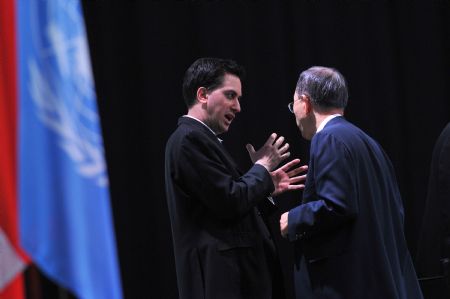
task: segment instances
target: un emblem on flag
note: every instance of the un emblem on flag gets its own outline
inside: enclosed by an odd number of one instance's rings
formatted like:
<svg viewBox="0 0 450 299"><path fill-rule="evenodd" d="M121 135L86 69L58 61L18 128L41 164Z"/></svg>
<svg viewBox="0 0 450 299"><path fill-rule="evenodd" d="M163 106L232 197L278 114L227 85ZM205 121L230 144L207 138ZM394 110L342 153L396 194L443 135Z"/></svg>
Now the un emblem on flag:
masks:
<svg viewBox="0 0 450 299"><path fill-rule="evenodd" d="M44 128L56 138L47 137L52 142L56 142L61 150L69 157L78 173L87 179L93 179L98 186L106 186L108 181L104 157L103 142L101 133L88 47L80 3L72 0L53 0L49 1L35 1L29 6L31 39L31 49L26 60L26 66L28 74L27 91L34 106L34 112Z"/></svg>

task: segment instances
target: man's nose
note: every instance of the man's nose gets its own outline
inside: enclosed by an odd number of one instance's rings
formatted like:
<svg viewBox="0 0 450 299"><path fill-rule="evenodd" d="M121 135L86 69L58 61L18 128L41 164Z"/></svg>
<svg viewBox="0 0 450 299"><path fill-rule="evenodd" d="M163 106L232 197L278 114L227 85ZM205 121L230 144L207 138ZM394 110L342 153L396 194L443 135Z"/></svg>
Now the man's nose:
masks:
<svg viewBox="0 0 450 299"><path fill-rule="evenodd" d="M239 112L241 111L240 101L237 99L236 99L234 104L233 107L234 112L238 113Z"/></svg>

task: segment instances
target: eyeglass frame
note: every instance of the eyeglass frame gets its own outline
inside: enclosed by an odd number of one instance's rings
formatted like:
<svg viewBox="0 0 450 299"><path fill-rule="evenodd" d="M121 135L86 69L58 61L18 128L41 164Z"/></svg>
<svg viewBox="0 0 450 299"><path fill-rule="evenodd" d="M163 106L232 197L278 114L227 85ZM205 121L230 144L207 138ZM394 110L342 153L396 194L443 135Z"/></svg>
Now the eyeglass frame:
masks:
<svg viewBox="0 0 450 299"><path fill-rule="evenodd" d="M290 112L293 113L294 113L293 106L295 101L299 99L295 99L295 100L290 102L287 106Z"/></svg>
<svg viewBox="0 0 450 299"><path fill-rule="evenodd" d="M293 113L294 113L294 111L293 106L295 101L300 100L300 101L303 100L302 96L309 97L309 96L305 94L301 94L298 98L294 100L287 105L290 112Z"/></svg>
<svg viewBox="0 0 450 299"><path fill-rule="evenodd" d="M298 97L298 98L292 101L288 104L288 108L291 113L294 113L294 109L293 108L294 102L298 100L302 100L301 96Z"/></svg>

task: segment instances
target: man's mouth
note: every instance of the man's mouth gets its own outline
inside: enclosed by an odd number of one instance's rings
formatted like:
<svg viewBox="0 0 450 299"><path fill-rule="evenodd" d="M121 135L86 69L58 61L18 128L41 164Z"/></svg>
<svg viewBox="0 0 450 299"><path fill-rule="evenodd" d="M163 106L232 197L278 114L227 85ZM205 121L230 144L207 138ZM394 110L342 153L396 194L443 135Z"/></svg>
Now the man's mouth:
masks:
<svg viewBox="0 0 450 299"><path fill-rule="evenodd" d="M233 115L235 114L226 114L225 117L227 121L231 123L233 120L235 116Z"/></svg>

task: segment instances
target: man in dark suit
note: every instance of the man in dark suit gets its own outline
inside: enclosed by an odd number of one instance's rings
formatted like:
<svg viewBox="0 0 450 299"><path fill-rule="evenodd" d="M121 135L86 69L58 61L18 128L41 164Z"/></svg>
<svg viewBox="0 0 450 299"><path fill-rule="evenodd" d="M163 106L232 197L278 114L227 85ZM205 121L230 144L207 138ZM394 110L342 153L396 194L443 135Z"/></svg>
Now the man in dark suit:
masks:
<svg viewBox="0 0 450 299"><path fill-rule="evenodd" d="M347 101L348 94L345 79L337 70L323 67L313 67L300 74L293 101L289 106L303 137L311 141L309 169L301 204L282 215L280 219L280 232L295 244L295 284L297 298L358 299L416 299L422 296L404 236L404 218L402 202L391 162L379 144L357 127L345 120L343 116Z"/></svg>
<svg viewBox="0 0 450 299"><path fill-rule="evenodd" d="M166 191L172 230L179 295L181 299L195 299L284 298L283 282L275 246L263 219L264 213L274 209L271 195L276 195L289 190L297 190L304 187L305 175L298 175L305 170L307 166L298 167L300 160L296 159L275 170L278 164L289 156L288 147L283 138L272 134L262 148L257 151L250 145L246 145L254 165L244 175L238 169L235 163L223 146L217 135L226 132L236 115L240 112L241 84L244 69L233 61L213 58L201 58L193 63L186 72L183 84L183 94L188 110L187 114L179 119L178 127L168 140L166 147L165 171Z"/></svg>
<svg viewBox="0 0 450 299"><path fill-rule="evenodd" d="M444 129L437 140L433 151L428 186L428 192L421 232L416 258L416 266L425 298L430 299L446 299L450 298L450 193L450 122Z"/></svg>

